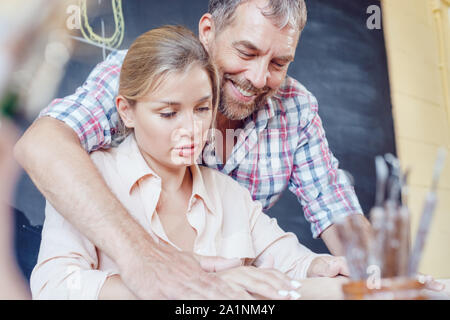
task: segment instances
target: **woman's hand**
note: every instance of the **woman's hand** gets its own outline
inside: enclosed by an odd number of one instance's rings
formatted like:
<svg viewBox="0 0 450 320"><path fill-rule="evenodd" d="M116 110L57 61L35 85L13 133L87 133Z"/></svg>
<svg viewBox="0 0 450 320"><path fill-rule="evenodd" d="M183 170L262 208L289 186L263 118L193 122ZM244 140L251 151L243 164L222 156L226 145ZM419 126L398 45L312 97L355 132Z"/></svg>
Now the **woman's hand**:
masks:
<svg viewBox="0 0 450 320"><path fill-rule="evenodd" d="M263 268L258 268L250 266L241 266L234 268L217 272L216 275L220 278L228 283L232 287L240 290L244 289L255 298L260 299L281 299L285 300L290 299L298 299L301 295L296 291L301 285L298 281L293 280L285 274L275 269Z"/></svg>
<svg viewBox="0 0 450 320"><path fill-rule="evenodd" d="M348 266L345 257L337 257L329 255L320 255L314 259L311 263L307 273L307 277L329 277L344 276L348 277L350 274Z"/></svg>

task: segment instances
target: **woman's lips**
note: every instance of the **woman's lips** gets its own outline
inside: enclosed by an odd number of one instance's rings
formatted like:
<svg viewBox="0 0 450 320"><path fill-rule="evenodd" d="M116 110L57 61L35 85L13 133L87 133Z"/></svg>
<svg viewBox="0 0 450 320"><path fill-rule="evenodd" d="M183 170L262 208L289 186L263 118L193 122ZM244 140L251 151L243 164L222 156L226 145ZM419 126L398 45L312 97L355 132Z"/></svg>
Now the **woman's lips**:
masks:
<svg viewBox="0 0 450 320"><path fill-rule="evenodd" d="M175 149L181 157L192 156L195 152L196 149L198 145L194 144L190 145L188 145L176 148Z"/></svg>

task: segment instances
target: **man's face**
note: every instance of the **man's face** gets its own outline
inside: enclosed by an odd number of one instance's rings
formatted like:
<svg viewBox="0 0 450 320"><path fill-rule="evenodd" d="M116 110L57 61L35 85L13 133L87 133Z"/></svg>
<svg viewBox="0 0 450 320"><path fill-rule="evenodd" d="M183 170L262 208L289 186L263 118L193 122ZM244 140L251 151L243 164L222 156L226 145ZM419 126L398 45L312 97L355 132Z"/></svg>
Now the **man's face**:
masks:
<svg viewBox="0 0 450 320"><path fill-rule="evenodd" d="M234 19L230 25L223 28L213 39L208 49L218 68L222 78L220 103L219 110L223 115L232 120L242 120L264 105L268 97L272 96L278 89L285 78L289 64L293 61L299 37L299 31L288 26L280 30L271 20L263 16L260 9L266 5L266 1L255 0L240 5L236 10Z"/></svg>

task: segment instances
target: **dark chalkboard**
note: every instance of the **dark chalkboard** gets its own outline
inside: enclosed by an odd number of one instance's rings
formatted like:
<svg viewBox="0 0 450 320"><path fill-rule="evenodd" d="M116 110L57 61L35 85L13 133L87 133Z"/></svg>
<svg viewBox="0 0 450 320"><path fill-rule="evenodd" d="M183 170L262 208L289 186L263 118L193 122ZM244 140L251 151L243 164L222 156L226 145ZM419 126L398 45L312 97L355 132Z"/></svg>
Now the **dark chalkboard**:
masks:
<svg viewBox="0 0 450 320"><path fill-rule="evenodd" d="M381 5L377 0L308 0L307 4L308 8L308 22L301 38L294 63L290 67L289 74L298 80L317 97L319 104L319 113L322 118L331 150L340 161L340 166L354 177L356 191L363 209L367 213L374 202L375 180L374 156L390 152L395 154L395 146L384 38L382 30L369 30L365 24L369 16L366 11L370 5ZM119 49L127 48L138 35L152 28L166 24L182 24L197 32L198 20L207 9L208 0L176 0L158 1L127 0L122 2L125 27L124 39ZM277 218L282 227L297 234L303 243L316 251L327 252L322 240L312 240L310 227L303 216L300 204L287 190L277 204L269 210L268 214ZM77 87L81 85L95 65L103 59L102 49L79 41L73 56L68 65L66 75L62 82L58 93L59 97L73 93ZM35 225L43 222L43 200L37 193L25 176L18 189L16 204ZM111 0L93 1L98 8L90 9L89 22L95 32L101 35L101 26L103 22L105 35L109 35L114 32ZM37 204L30 204L31 199Z"/></svg>
<svg viewBox="0 0 450 320"><path fill-rule="evenodd" d="M348 171L354 178L355 190L366 215L374 203L375 193L375 176L374 157L379 154L396 153L384 37L382 29L368 30L366 22L370 15L366 13L369 6L380 5L379 1L367 0L350 1L346 0L311 0L306 2L308 7L308 21L297 49L296 60L292 66L289 73L303 84L315 95L319 103L319 110L331 149L340 162L340 167ZM277 216L281 225L294 231L304 243L315 249L327 251L321 240L313 241L309 230L309 225L303 217L292 214L292 209L297 199L286 191L282 198L270 211L270 215Z"/></svg>

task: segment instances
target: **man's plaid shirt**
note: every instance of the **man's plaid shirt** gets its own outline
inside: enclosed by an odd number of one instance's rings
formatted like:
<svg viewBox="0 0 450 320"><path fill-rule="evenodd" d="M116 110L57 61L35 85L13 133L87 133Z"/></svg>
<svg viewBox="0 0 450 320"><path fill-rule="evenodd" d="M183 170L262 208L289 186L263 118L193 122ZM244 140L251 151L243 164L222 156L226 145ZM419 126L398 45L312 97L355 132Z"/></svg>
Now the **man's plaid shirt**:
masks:
<svg viewBox="0 0 450 320"><path fill-rule="evenodd" d="M217 169L233 178L250 191L254 199L261 202L265 211L271 207L280 197L286 187L295 194L302 205L305 217L311 224L312 236L316 238L337 218L351 214L361 214L362 211L353 187L343 171L338 168L338 162L330 150L318 111L318 104L315 97L294 79L288 77L277 92L264 107L246 119L244 129L239 134L236 145L224 166L216 157L210 144L206 144L202 164ZM118 116L115 105L115 99L118 90L120 69L127 51L117 51L95 67L84 84L73 95L54 100L48 107L41 112L40 117L49 116L63 121L77 133L85 150L91 152L101 148L107 148L118 143L119 139L117 132Z"/></svg>

